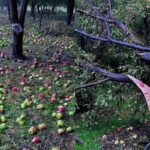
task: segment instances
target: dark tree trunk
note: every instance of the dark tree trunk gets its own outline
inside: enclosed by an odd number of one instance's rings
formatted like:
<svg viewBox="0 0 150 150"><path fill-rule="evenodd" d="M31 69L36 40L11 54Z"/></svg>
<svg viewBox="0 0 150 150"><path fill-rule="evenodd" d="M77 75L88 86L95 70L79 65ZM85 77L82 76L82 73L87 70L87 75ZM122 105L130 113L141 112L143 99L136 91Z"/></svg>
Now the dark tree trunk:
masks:
<svg viewBox="0 0 150 150"><path fill-rule="evenodd" d="M19 33L21 34L15 34L17 33L13 31L13 46L12 57L15 59L25 59L25 56L23 54L23 32Z"/></svg>
<svg viewBox="0 0 150 150"><path fill-rule="evenodd" d="M71 24L71 21L73 17L73 13L75 5L75 0L68 0L67 7L67 23L68 25Z"/></svg>
<svg viewBox="0 0 150 150"><path fill-rule="evenodd" d="M145 20L146 33L145 38L147 46L148 45L150 45L150 10L148 10L148 13L147 11L145 19L144 22Z"/></svg>
<svg viewBox="0 0 150 150"><path fill-rule="evenodd" d="M17 4L17 0L8 0L8 8L9 16L11 24L11 25L15 24L19 25L22 29L21 31L17 32L17 31L13 29L13 42L12 55L13 59L25 59L25 56L23 54L23 42L24 28L24 24L25 18L27 7L29 0L22 0L20 6L20 11L18 14Z"/></svg>
<svg viewBox="0 0 150 150"><path fill-rule="evenodd" d="M30 16L34 18L35 20L35 8L37 0L31 0L31 11Z"/></svg>

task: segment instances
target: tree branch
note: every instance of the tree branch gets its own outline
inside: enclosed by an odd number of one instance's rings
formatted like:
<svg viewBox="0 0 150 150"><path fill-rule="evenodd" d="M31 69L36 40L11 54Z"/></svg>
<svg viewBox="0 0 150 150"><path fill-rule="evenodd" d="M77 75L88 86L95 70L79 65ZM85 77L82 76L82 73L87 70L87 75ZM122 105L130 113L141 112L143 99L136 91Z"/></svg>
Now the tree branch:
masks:
<svg viewBox="0 0 150 150"><path fill-rule="evenodd" d="M89 87L98 85L110 80L111 79L107 78L96 82L83 85L79 86L76 87L75 90L79 90L83 88L88 88Z"/></svg>
<svg viewBox="0 0 150 150"><path fill-rule="evenodd" d="M111 38L104 37L100 37L92 35L83 31L76 29L75 30L75 31L83 36L85 36L90 38L94 40L98 40L104 42L111 43L123 46L126 46L130 48L139 50L140 51L150 52L150 47L145 47L141 45L133 44L126 42Z"/></svg>

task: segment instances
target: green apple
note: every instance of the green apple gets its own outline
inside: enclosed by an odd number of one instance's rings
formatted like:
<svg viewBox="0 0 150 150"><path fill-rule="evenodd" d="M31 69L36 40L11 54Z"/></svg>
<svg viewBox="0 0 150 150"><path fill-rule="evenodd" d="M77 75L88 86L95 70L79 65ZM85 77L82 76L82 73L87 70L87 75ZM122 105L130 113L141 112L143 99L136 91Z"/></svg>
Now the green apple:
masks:
<svg viewBox="0 0 150 150"><path fill-rule="evenodd" d="M72 116L76 113L74 111L69 111L69 116Z"/></svg>
<svg viewBox="0 0 150 150"><path fill-rule="evenodd" d="M57 113L56 117L57 119L61 119L63 116L63 114L61 113Z"/></svg>
<svg viewBox="0 0 150 150"><path fill-rule="evenodd" d="M7 119L5 115L3 115L1 116L1 120L4 124L7 120Z"/></svg>
<svg viewBox="0 0 150 150"><path fill-rule="evenodd" d="M26 115L25 114L21 114L20 118L23 119L25 119Z"/></svg>
<svg viewBox="0 0 150 150"><path fill-rule="evenodd" d="M24 109L28 106L24 103L21 103L21 108Z"/></svg>
<svg viewBox="0 0 150 150"><path fill-rule="evenodd" d="M57 128L57 132L60 134L64 133L64 129L63 128L59 128L58 130Z"/></svg>
<svg viewBox="0 0 150 150"><path fill-rule="evenodd" d="M39 90L41 92L45 90L45 88L44 87L40 87Z"/></svg>
<svg viewBox="0 0 150 150"><path fill-rule="evenodd" d="M4 103L1 99L0 101L0 105Z"/></svg>
<svg viewBox="0 0 150 150"><path fill-rule="evenodd" d="M64 121L62 120L58 120L57 123L58 128L59 127L63 127L64 125Z"/></svg>
<svg viewBox="0 0 150 150"><path fill-rule="evenodd" d="M7 129L7 124L5 123L1 123L0 126L0 130L4 130Z"/></svg>
<svg viewBox="0 0 150 150"><path fill-rule="evenodd" d="M16 119L16 123L20 123L18 122L22 121L22 117L21 119L20 117Z"/></svg>
<svg viewBox="0 0 150 150"><path fill-rule="evenodd" d="M0 105L0 112L3 112L4 110L4 105Z"/></svg>
<svg viewBox="0 0 150 150"><path fill-rule="evenodd" d="M56 117L56 113L54 111L52 114L52 117Z"/></svg>
<svg viewBox="0 0 150 150"><path fill-rule="evenodd" d="M24 126L25 125L25 121L23 120L22 120L18 123L20 126Z"/></svg>
<svg viewBox="0 0 150 150"><path fill-rule="evenodd" d="M65 101L64 106L68 106L68 103L66 102Z"/></svg>
<svg viewBox="0 0 150 150"><path fill-rule="evenodd" d="M67 132L72 132L73 130L73 128L71 127L69 127L67 128L66 129Z"/></svg>

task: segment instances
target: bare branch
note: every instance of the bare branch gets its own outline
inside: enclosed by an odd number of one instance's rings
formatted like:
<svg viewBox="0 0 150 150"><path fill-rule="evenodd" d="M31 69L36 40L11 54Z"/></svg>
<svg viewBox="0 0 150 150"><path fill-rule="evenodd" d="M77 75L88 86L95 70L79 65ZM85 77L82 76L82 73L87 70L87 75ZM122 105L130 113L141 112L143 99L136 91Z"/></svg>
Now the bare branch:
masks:
<svg viewBox="0 0 150 150"><path fill-rule="evenodd" d="M89 87L98 85L110 80L111 79L107 78L96 82L83 85L79 86L78 86L74 89L77 90L84 88L88 88Z"/></svg>
<svg viewBox="0 0 150 150"><path fill-rule="evenodd" d="M90 38L94 40L98 40L103 42L112 43L123 46L126 46L130 48L139 50L140 51L150 52L150 47L146 47L141 45L134 44L126 42L111 38L96 36L92 35L83 31L76 29L75 30L75 31L83 36L89 37Z"/></svg>

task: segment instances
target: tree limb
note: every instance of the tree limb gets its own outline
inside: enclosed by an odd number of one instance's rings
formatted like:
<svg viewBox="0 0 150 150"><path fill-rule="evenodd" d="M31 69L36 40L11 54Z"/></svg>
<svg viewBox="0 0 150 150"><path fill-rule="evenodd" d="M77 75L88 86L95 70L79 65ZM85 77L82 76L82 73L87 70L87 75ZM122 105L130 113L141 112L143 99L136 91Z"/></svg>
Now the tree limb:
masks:
<svg viewBox="0 0 150 150"><path fill-rule="evenodd" d="M110 80L109 78L105 78L105 79L92 83L86 84L79 86L78 86L74 89L77 90L84 88L88 88L89 87L98 85Z"/></svg>
<svg viewBox="0 0 150 150"><path fill-rule="evenodd" d="M135 44L130 43L126 42L111 38L103 37L99 36L95 36L80 30L76 29L74 31L82 35L83 36L85 36L91 38L91 39L100 41L104 42L111 43L123 46L126 46L130 48L139 50L140 51L150 52L150 47L145 47L141 45Z"/></svg>

